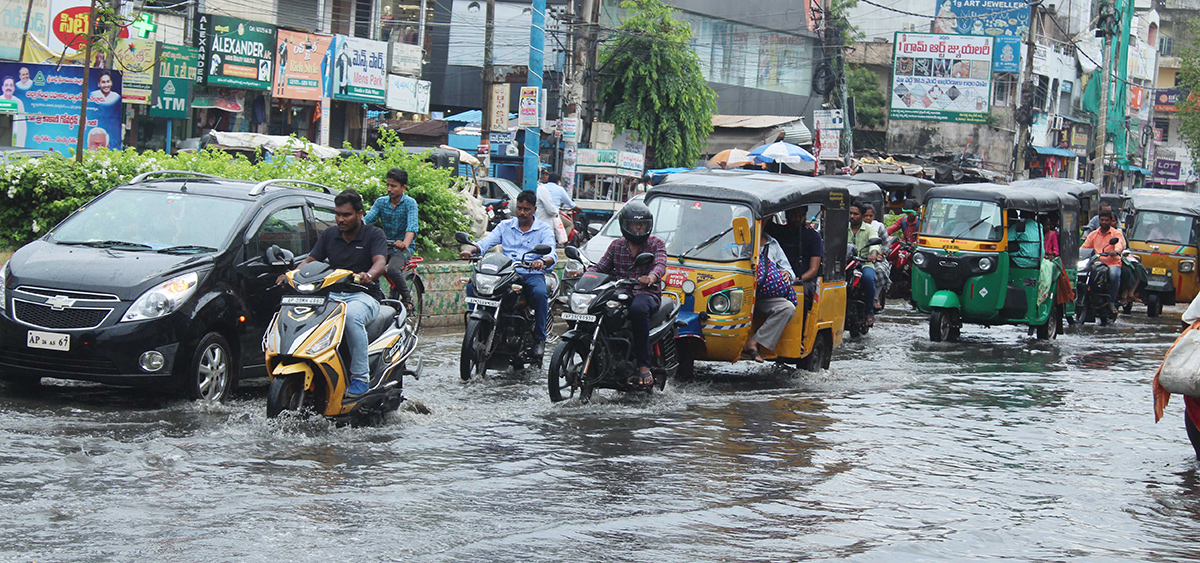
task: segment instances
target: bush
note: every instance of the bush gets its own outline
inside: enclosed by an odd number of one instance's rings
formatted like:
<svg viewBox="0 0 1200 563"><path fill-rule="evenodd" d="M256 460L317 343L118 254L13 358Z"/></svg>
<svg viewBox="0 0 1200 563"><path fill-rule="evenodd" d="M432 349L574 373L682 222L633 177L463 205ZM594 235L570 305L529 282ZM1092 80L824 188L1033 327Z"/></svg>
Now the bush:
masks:
<svg viewBox="0 0 1200 563"><path fill-rule="evenodd" d="M467 229L469 221L461 210L462 200L454 190L451 170L437 168L424 160L424 155L407 153L393 132L386 131L380 141L381 154L360 154L345 158L325 160L278 159L253 165L245 156L213 150L171 156L159 151L138 152L133 149L88 151L81 164L56 154L34 159L17 158L0 168L0 247L17 247L42 235L82 205L111 188L124 184L140 173L162 169L194 171L228 178L259 181L274 178L291 178L320 183L338 191L354 187L360 192L368 206L385 193L384 175L389 168L400 167L409 172L408 194L417 201L420 213L420 230L416 241L422 254L431 258L457 256L457 245L452 242L454 232Z"/></svg>

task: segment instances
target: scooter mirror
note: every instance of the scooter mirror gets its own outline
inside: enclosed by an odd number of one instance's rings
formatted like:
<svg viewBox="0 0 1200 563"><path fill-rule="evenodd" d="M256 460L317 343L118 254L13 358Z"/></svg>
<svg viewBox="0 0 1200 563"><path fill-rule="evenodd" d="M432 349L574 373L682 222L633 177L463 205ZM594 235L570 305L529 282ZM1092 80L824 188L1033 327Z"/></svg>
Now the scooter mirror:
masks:
<svg viewBox="0 0 1200 563"><path fill-rule="evenodd" d="M568 246L564 248L564 252L567 257L576 260L581 260L581 254L578 248L572 246Z"/></svg>
<svg viewBox="0 0 1200 563"><path fill-rule="evenodd" d="M1113 237L1109 239L1109 244L1111 245L1115 245L1119 243L1119 238L1115 237Z"/></svg>
<svg viewBox="0 0 1200 563"><path fill-rule="evenodd" d="M294 256L292 252L286 249L282 249L277 245L273 245L264 252L264 261L271 266L280 267L286 267L290 270L294 265Z"/></svg>
<svg viewBox="0 0 1200 563"><path fill-rule="evenodd" d="M549 245L543 244L539 244L533 248L531 252L532 254L543 255L543 256L551 253L552 249Z"/></svg>
<svg viewBox="0 0 1200 563"><path fill-rule="evenodd" d="M635 257L634 262L634 267L642 267L647 265L653 263L655 257L654 253L644 252Z"/></svg>
<svg viewBox="0 0 1200 563"><path fill-rule="evenodd" d="M740 246L750 243L751 233L749 221L746 217L739 216L734 218L732 224L735 244Z"/></svg>
<svg viewBox="0 0 1200 563"><path fill-rule="evenodd" d="M456 232L454 236L456 241L460 244L472 244L469 235L464 232Z"/></svg>

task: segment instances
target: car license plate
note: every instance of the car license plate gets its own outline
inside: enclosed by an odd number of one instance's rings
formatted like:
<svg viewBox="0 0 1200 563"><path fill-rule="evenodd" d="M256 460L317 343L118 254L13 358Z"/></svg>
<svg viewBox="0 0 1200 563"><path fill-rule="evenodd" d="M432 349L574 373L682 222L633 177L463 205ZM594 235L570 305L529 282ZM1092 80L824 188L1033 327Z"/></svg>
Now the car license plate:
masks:
<svg viewBox="0 0 1200 563"><path fill-rule="evenodd" d="M30 330L27 335L27 347L34 348L61 351L69 351L70 343L70 335Z"/></svg>
<svg viewBox="0 0 1200 563"><path fill-rule="evenodd" d="M1167 269L1165 268L1152 268L1151 270L1151 274L1154 275L1166 275L1167 273Z"/></svg>
<svg viewBox="0 0 1200 563"><path fill-rule="evenodd" d="M500 301L490 300L472 297L466 297L465 299L466 303L474 305L490 307L500 307Z"/></svg>
<svg viewBox="0 0 1200 563"><path fill-rule="evenodd" d="M320 296L286 295L281 298L281 305L286 306L298 306L319 307L326 304L326 297Z"/></svg>
<svg viewBox="0 0 1200 563"><path fill-rule="evenodd" d="M561 317L564 320L572 321L593 322L596 320L596 316L589 314L563 313L562 312Z"/></svg>

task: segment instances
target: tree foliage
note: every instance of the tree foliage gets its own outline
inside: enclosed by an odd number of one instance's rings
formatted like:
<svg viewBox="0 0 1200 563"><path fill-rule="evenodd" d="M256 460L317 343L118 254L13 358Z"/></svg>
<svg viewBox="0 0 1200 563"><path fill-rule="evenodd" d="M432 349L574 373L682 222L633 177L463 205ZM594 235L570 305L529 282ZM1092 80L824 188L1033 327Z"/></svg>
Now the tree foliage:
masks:
<svg viewBox="0 0 1200 563"><path fill-rule="evenodd" d="M1200 96L1195 95L1200 93L1200 45L1195 41L1191 41L1181 54L1180 72L1177 76L1177 87L1184 91L1193 93L1180 102L1179 115L1180 120L1179 135L1191 153L1193 160L1200 159ZM1193 19L1189 26L1194 35L1200 29L1200 19Z"/></svg>
<svg viewBox="0 0 1200 563"><path fill-rule="evenodd" d="M885 108L887 107L887 100L878 83L878 76L872 70L865 68L850 70L847 76L849 93L855 100L856 126L866 128L876 128L884 125Z"/></svg>
<svg viewBox="0 0 1200 563"><path fill-rule="evenodd" d="M700 157L712 130L711 117L716 112L716 95L703 78L698 57L690 47L691 30L689 25L674 18L674 10L659 0L624 0L620 5L629 14L620 27L619 35L600 52L601 72L599 96L606 120L614 124L617 130L633 129L652 148L657 166L693 166Z"/></svg>

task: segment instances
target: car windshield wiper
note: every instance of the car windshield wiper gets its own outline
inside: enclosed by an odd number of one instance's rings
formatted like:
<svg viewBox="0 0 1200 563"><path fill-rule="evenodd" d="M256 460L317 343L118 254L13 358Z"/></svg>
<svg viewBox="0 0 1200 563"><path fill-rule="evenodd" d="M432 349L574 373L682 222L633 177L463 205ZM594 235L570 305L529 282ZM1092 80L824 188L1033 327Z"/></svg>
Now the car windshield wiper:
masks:
<svg viewBox="0 0 1200 563"><path fill-rule="evenodd" d="M952 238L950 242L952 243L957 241L961 237L966 235L976 227L986 222L990 218L982 218L976 222L968 227L962 232Z"/></svg>
<svg viewBox="0 0 1200 563"><path fill-rule="evenodd" d="M94 240L90 241L55 241L59 244L68 245L80 245L89 246L97 248L111 248L120 247L124 249L137 250L148 250L152 248L148 245L126 241L112 240Z"/></svg>
<svg viewBox="0 0 1200 563"><path fill-rule="evenodd" d="M155 250L159 253L191 253L212 252L216 252L218 249L212 247L201 245L179 245Z"/></svg>
<svg viewBox="0 0 1200 563"><path fill-rule="evenodd" d="M733 230L733 225L727 229L715 235L695 246L694 246L683 253L678 257L679 262L683 263L685 259L690 253L704 248L712 244L728 233Z"/></svg>

